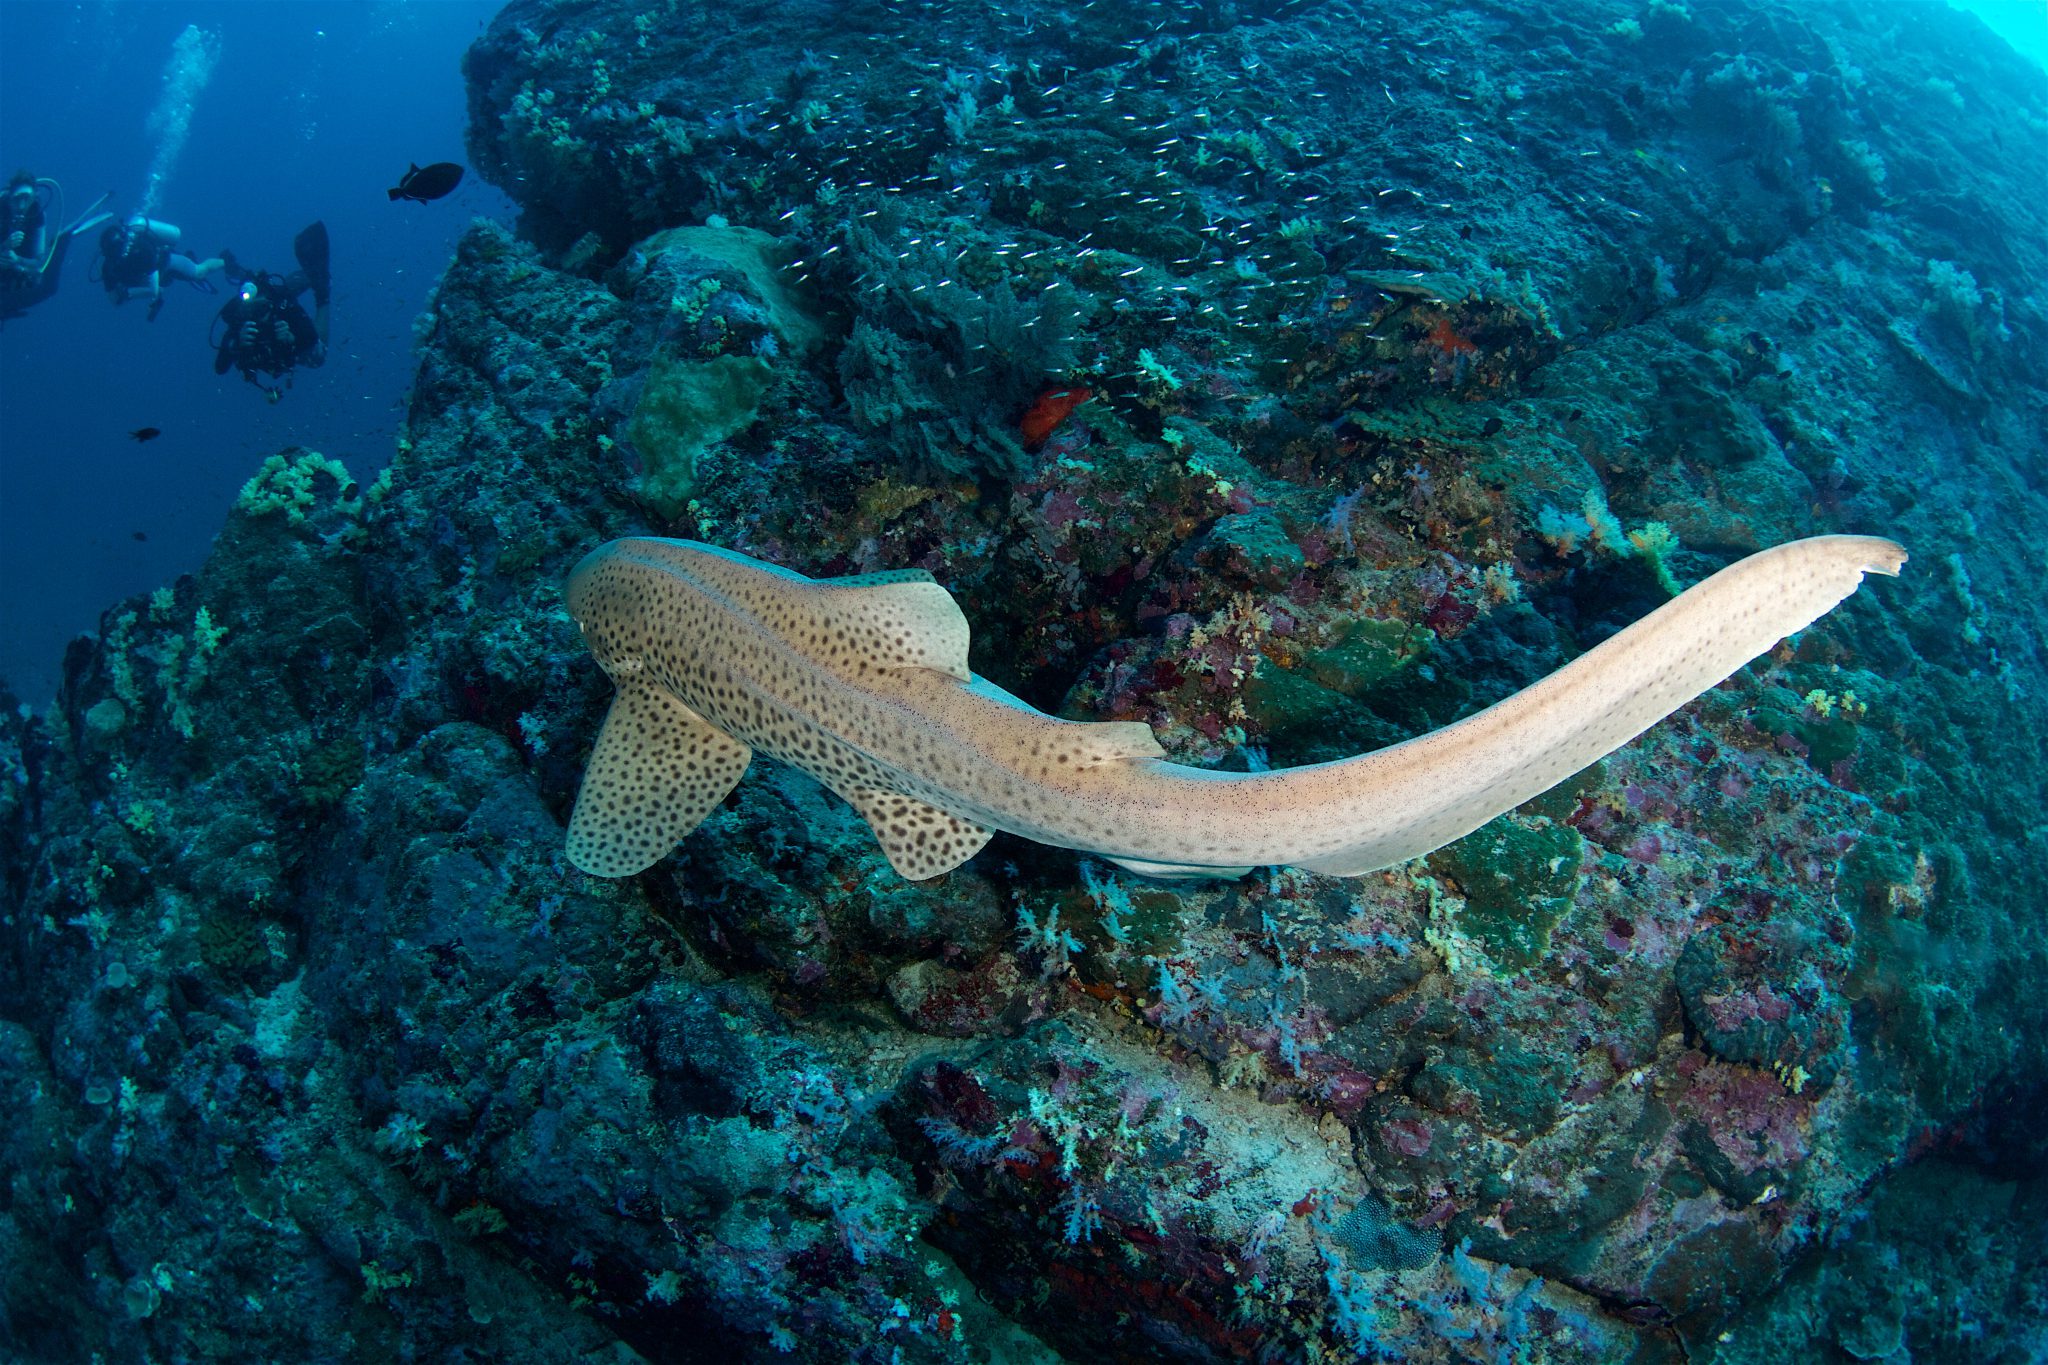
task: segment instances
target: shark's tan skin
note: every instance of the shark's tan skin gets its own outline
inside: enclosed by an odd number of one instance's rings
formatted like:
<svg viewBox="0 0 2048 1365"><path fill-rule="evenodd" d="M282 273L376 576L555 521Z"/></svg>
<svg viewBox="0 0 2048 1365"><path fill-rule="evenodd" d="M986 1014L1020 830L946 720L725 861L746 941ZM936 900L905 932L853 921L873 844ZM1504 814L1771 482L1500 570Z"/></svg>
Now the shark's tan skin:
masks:
<svg viewBox="0 0 2048 1365"><path fill-rule="evenodd" d="M896 871L913 880L934 877L969 859L997 829L1106 858L1152 876L1234 876L1255 865L1282 864L1347 877L1415 858L1469 832L1609 753L1851 595L1867 571L1895 575L1907 556L1894 542L1870 537L1825 536L1785 544L1734 563L1536 684L1460 722L1366 756L1264 773L1216 773L1169 762L1145 724L1068 722L1042 714L967 669L968 627L953 598L921 571L819 581L705 544L649 538L617 540L587 555L568 580L568 609L619 692L598 738L569 828L568 856L595 876L631 876L661 859L726 796L757 749L802 769L851 802L869 821Z"/></svg>

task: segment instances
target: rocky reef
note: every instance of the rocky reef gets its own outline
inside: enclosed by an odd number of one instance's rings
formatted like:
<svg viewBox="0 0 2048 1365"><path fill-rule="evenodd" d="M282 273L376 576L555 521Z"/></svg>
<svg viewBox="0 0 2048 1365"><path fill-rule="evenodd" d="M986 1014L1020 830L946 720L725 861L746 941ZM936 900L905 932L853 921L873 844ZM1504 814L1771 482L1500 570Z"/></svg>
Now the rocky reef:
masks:
<svg viewBox="0 0 2048 1365"><path fill-rule="evenodd" d="M2021 1361L2048 1352L2044 1133L2048 726L2043 570L2048 123L2039 76L1939 6L1577 0L1565 5L1380 3L686 4L520 0L468 55L472 162L525 208L517 228L477 223L426 305L405 440L374 485L300 448L254 471L201 572L114 609L70 651L56 708L0 717L0 1098L0 1343L22 1361L291 1360ZM1049 711L1149 723L1178 760L1245 769L1342 757L1463 716L1541 676L1743 551L1833 529L1895 536L1913 564L1593 769L1421 862L1350 881L1265 869L1234 883L1157 883L1009 837L930 884L896 878L854 813L792 772L762 763L670 860L624 883L570 870L562 828L609 691L561 606L566 569L604 539L642 532L704 539L817 575L924 567L961 600L980 672Z"/></svg>

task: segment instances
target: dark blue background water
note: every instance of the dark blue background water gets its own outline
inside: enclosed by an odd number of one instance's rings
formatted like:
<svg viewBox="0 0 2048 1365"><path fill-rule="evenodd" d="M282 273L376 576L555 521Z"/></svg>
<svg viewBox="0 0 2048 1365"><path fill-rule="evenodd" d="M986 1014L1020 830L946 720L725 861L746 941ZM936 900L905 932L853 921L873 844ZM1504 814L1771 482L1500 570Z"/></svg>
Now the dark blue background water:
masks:
<svg viewBox="0 0 2048 1365"><path fill-rule="evenodd" d="M74 215L105 189L120 212L136 207L156 143L145 131L175 39L191 23L218 34L222 50L158 209L203 254L231 245L246 264L289 270L293 233L317 216L330 225L337 267L331 359L273 408L237 376L213 377L206 331L220 300L177 285L156 324L145 323L139 304L115 310L86 276L89 242L70 257L59 297L0 329L0 676L38 707L52 697L64 644L119 598L168 582L199 564L239 484L279 446L300 442L339 457L364 478L388 460L412 368L409 329L460 230L473 215L509 216L511 203L472 176L452 198L433 205L390 204L383 193L409 161L461 160L464 116L460 53L497 11L501 0L245 0L241 3L0 0L0 176L21 165L63 181ZM1972 0L1971 4L2030 56L2048 53L2043 0ZM139 446L124 433L145 424L163 428L162 439Z"/></svg>
<svg viewBox="0 0 2048 1365"><path fill-rule="evenodd" d="M106 189L119 212L136 208L156 144L145 130L175 39L191 23L218 34L221 50L157 209L201 255L230 245L245 264L289 271L293 234L316 217L327 221L333 243L335 279L330 357L273 407L237 375L214 377L206 332L222 299L175 284L153 325L135 303L116 309L87 277L91 243L73 249L57 297L0 328L0 676L37 707L51 699L65 642L95 627L103 607L197 567L241 483L279 446L300 442L342 459L362 478L389 460L412 372L410 328L462 228L476 215L509 217L510 202L473 176L450 198L431 205L388 202L385 192L410 161L463 160L462 51L500 7L496 0L304 3L58 3L0 0L0 176L20 165L62 181L72 215ZM137 445L125 433L146 424L163 428L160 440Z"/></svg>

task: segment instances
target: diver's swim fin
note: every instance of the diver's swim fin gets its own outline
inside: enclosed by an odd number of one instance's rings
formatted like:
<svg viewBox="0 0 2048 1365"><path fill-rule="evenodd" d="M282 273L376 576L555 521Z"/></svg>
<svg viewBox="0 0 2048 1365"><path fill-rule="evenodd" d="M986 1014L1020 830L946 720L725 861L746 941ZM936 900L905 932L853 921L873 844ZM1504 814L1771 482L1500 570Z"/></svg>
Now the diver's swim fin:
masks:
<svg viewBox="0 0 2048 1365"><path fill-rule="evenodd" d="M101 212L102 207L112 195L110 191L99 196L74 222L60 229L61 234L80 235L90 231L112 218L112 212Z"/></svg>
<svg viewBox="0 0 2048 1365"><path fill-rule="evenodd" d="M330 285L330 251L328 234L323 221L316 221L301 231L294 239L295 255L310 284L316 306L324 306L328 301Z"/></svg>
<svg viewBox="0 0 2048 1365"><path fill-rule="evenodd" d="M45 298L55 291L55 271L61 268L64 256L72 239L97 229L112 219L114 214L100 210L112 194L108 191L94 201L79 218L58 230L43 261L39 278L49 281L48 290L38 297Z"/></svg>

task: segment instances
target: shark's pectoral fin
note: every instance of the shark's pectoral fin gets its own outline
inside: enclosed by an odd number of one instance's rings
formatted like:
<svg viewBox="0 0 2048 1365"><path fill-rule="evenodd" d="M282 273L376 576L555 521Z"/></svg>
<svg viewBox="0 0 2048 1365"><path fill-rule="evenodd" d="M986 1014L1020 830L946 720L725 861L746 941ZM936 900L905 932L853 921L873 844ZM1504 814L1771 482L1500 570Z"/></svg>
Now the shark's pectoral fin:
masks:
<svg viewBox="0 0 2048 1365"><path fill-rule="evenodd" d="M892 867L908 880L926 880L958 867L982 849L992 836L992 831L954 816L926 802L893 791L871 788L853 788L842 793L871 827Z"/></svg>
<svg viewBox="0 0 2048 1365"><path fill-rule="evenodd" d="M572 865L593 876L622 877L641 872L664 856L720 803L746 771L752 752L659 687L629 679L622 683L597 738L570 821L566 849Z"/></svg>

